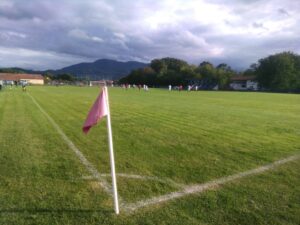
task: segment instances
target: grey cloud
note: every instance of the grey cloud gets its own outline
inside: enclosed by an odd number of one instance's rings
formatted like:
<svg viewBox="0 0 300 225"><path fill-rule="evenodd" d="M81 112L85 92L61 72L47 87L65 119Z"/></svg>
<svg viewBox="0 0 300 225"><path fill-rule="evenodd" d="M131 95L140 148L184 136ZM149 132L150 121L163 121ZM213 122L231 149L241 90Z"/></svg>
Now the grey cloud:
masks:
<svg viewBox="0 0 300 225"><path fill-rule="evenodd" d="M254 26L252 27L258 28L262 28L263 27L263 23L254 22L252 25Z"/></svg>
<svg viewBox="0 0 300 225"><path fill-rule="evenodd" d="M258 22L254 22L253 24L252 22L252 26L255 28L267 30L269 29L265 27L263 23Z"/></svg>
<svg viewBox="0 0 300 225"><path fill-rule="evenodd" d="M285 15L289 16L289 13L283 8L279 8L278 11L279 13Z"/></svg>
<svg viewBox="0 0 300 225"><path fill-rule="evenodd" d="M221 62L229 63L232 67L247 66L270 53L281 50L290 50L300 53L296 40L300 38L299 24L300 18L299 14L300 7L294 4L293 0L283 2L279 0L253 1L221 0L206 1L202 4L210 4L212 11L205 16L198 15L192 11L198 7L193 7L193 4L199 4L197 0L184 0L164 1L148 0L124 1L120 0L110 1L85 0L87 1L61 0L44 1L32 0L23 1L19 0L3 0L0 4L0 48L7 49L0 52L0 58L4 59L1 66L5 66L9 64L8 58L18 64L14 66L27 66L34 67L34 61L38 62L36 67L42 68L56 68L82 60L91 61L100 58L111 58L121 60L140 60L146 62L153 58L169 56L181 58L190 62L197 64L202 60L211 60L216 63ZM12 50L10 57L4 57L8 52L7 48ZM224 16L219 19L219 15L224 11L229 13ZM15 49L28 49L17 53L13 53Z"/></svg>
<svg viewBox="0 0 300 225"><path fill-rule="evenodd" d="M27 1L22 3L20 2L9 2L12 4L8 4L0 5L0 17L5 17L5 18L13 20L30 19L38 18L42 19L46 19L52 16L52 12L54 12L51 5L45 1Z"/></svg>

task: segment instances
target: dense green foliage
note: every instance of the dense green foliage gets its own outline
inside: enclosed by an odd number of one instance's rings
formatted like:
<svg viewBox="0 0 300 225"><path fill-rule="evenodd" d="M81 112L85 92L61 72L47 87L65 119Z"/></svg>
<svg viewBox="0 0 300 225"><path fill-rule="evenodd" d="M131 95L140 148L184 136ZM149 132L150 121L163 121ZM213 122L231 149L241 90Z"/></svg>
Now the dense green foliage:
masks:
<svg viewBox="0 0 300 225"><path fill-rule="evenodd" d="M73 75L65 73L66 74L61 74L55 75L50 78L53 80L68 81L74 81L75 79Z"/></svg>
<svg viewBox="0 0 300 225"><path fill-rule="evenodd" d="M121 210L121 215L117 217L113 214L112 199L98 186L95 180L86 179L89 174L74 153L68 146L57 131L28 95L29 93L53 119L78 148L100 173L110 172L105 120L101 122L86 135L80 130L87 113L99 92L99 88L67 87L28 87L26 94L20 88L6 89L0 93L0 224L61 224L146 225L162 224L166 225L233 224L300 224L300 161L294 161L260 175L246 178L229 183L214 190L147 207L128 215ZM201 183L257 167L291 155L299 154L300 145L299 134L300 130L299 95L287 94L216 92L171 92L155 89L145 92L131 89L127 91L117 88L109 89L117 173L123 173L156 176L162 179L171 179L179 183L188 184ZM173 187L154 181L127 179L118 177L119 192L125 203L156 196L174 191Z"/></svg>
<svg viewBox="0 0 300 225"><path fill-rule="evenodd" d="M268 90L277 91L300 91L300 56L290 52L282 52L284 53L275 54L259 60L259 63L256 69L257 78L259 82L262 87Z"/></svg>
<svg viewBox="0 0 300 225"><path fill-rule="evenodd" d="M11 67L13 68L0 68L0 73L27 73L27 71L21 68Z"/></svg>
<svg viewBox="0 0 300 225"><path fill-rule="evenodd" d="M251 67L242 72L242 75L245 76L255 76L255 77L257 76L256 72L257 68L257 64L255 63L254 63L249 66Z"/></svg>
<svg viewBox="0 0 300 225"><path fill-rule="evenodd" d="M214 82L219 85L219 87L223 89L227 88L231 77L234 73L230 67L225 64L221 64L215 67L209 62L203 62L198 66L190 65L185 61L173 58L164 58L160 59L155 59L151 61L150 66L142 69L134 70L126 77L122 78L119 83L141 84L145 84L153 86L165 86L170 84L173 85L184 85L196 83L203 79L209 82Z"/></svg>

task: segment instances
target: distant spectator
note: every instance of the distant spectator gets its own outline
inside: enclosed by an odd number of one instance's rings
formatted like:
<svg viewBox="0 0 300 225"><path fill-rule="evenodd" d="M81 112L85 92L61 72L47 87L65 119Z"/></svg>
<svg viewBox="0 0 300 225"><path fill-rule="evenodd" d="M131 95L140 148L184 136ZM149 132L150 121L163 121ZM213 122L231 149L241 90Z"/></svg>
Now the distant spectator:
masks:
<svg viewBox="0 0 300 225"><path fill-rule="evenodd" d="M22 91L25 92L26 92L26 83L24 81L22 84Z"/></svg>
<svg viewBox="0 0 300 225"><path fill-rule="evenodd" d="M182 91L183 87L184 86L180 85L179 86L178 90L181 91Z"/></svg>

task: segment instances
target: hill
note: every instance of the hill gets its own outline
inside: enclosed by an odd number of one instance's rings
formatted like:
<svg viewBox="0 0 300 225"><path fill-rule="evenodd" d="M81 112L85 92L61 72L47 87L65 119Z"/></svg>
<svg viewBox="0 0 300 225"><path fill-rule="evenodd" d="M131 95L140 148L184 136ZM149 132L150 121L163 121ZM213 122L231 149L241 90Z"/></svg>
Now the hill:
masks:
<svg viewBox="0 0 300 225"><path fill-rule="evenodd" d="M53 70L37 71L20 68L15 67L7 68L0 68L0 72L24 73L33 73L44 74L49 73L57 75L58 74L69 73L77 77L88 78L93 80L100 79L118 79L127 75L134 69L143 68L147 66L148 64L140 62L134 61L122 62L114 60L104 59L99 59L94 62L88 63L82 63L76 64L57 70Z"/></svg>
<svg viewBox="0 0 300 225"><path fill-rule="evenodd" d="M135 61L122 62L113 60L105 59L101 59L99 60L94 61L96 62L88 63L81 63L62 68L63 69L53 71L55 74L68 73L72 74L78 77L84 77L88 76L91 79L103 78L110 79L118 79L129 74L132 70L145 67L147 66L147 64Z"/></svg>
<svg viewBox="0 0 300 225"><path fill-rule="evenodd" d="M35 73L39 74L40 72L41 71L37 71L29 70L17 67L11 67L7 68L0 68L0 73L26 73L35 74Z"/></svg>

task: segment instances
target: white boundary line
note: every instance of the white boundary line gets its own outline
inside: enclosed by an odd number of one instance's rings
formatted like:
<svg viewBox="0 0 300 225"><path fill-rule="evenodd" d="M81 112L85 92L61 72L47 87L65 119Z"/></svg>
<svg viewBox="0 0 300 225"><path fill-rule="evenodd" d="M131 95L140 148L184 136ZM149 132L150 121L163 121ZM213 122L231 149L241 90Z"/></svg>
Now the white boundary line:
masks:
<svg viewBox="0 0 300 225"><path fill-rule="evenodd" d="M168 184L174 187L182 188L186 185L178 183L173 181L173 180L167 178L163 179L155 176L145 176L133 174L117 173L117 177L122 177L130 179L148 180L151 180L163 183ZM83 176L82 179L87 180L91 180L96 179L92 176ZM111 175L107 173L101 173L100 175L103 177L111 177Z"/></svg>
<svg viewBox="0 0 300 225"><path fill-rule="evenodd" d="M130 213L131 212L143 207L169 201L175 199L183 197L187 195L204 192L204 191L214 189L220 186L229 182L253 175L262 173L266 171L271 170L281 165L289 162L294 161L300 158L300 155L295 155L290 157L273 162L273 163L250 170L233 175L221 178L202 184L189 185L184 187L182 191L174 192L145 200L139 201L138 202L129 204L125 206L125 210Z"/></svg>
<svg viewBox="0 0 300 225"><path fill-rule="evenodd" d="M31 98L33 102L38 108L46 117L61 136L62 138L68 146L74 152L86 169L94 178L98 180L99 185L103 188L105 192L112 196L112 189L108 182L104 179L93 164L89 162L86 158L82 153L66 135L57 124L48 114L37 102L29 93L27 93L30 98Z"/></svg>

